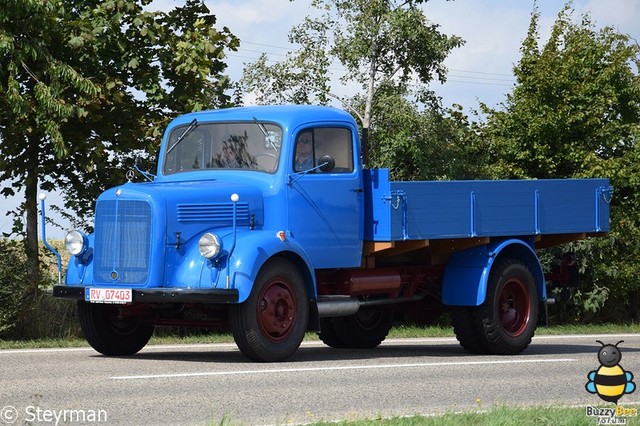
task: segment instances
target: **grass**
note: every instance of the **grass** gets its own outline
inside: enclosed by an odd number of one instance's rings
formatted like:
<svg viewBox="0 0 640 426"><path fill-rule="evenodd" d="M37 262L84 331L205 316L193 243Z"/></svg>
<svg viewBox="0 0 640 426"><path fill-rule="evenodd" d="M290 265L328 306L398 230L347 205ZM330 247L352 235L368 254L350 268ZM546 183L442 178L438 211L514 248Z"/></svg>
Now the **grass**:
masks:
<svg viewBox="0 0 640 426"><path fill-rule="evenodd" d="M531 426L550 425L593 426L597 424L597 417L587 416L585 407L540 406L523 408L500 406L486 411L480 411L457 413L449 412L444 414L431 416L416 416L368 419L350 421L313 423L312 426L327 426L331 425L354 426L367 426L371 425L382 426L490 426L516 425ZM635 425L640 424L640 419L636 417L619 417L615 420L626 420L626 425Z"/></svg>
<svg viewBox="0 0 640 426"><path fill-rule="evenodd" d="M453 412L449 411L441 414L405 416L384 418L380 416L372 418L365 418L353 420L308 422L303 424L309 426L451 426L508 426L512 425L525 426L594 426L598 424L608 424L598 422L598 417L587 414L587 407L547 406L515 407L501 406L495 406L488 410L484 410L479 407L477 411ZM613 424L640 425L640 418L634 414L626 416L605 417L601 420L612 422L621 422ZM230 417L226 416L219 421L208 422L209 426L218 425L241 425ZM612 405L600 407L609 408L616 408ZM624 408L636 408L635 404L633 407L628 406Z"/></svg>

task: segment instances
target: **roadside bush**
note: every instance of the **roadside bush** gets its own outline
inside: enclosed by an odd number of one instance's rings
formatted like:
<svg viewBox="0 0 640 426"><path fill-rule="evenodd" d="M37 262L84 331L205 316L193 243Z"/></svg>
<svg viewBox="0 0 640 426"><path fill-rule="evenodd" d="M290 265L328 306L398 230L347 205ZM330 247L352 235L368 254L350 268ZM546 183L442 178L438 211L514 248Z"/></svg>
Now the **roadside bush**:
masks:
<svg viewBox="0 0 640 426"><path fill-rule="evenodd" d="M6 240L4 239L0 241L0 337L14 336L16 332L16 328L28 304L29 296L29 288L26 270L26 258L21 242L13 240Z"/></svg>
<svg viewBox="0 0 640 426"><path fill-rule="evenodd" d="M57 281L57 270L55 258L47 252L41 253L41 260L40 283L30 283L27 274L27 262L23 241L4 239L0 239L0 339L28 340L46 338L66 338L80 335L79 327L75 318L75 304L71 301L53 299L49 291L53 283Z"/></svg>
<svg viewBox="0 0 640 426"><path fill-rule="evenodd" d="M614 222L610 236L583 240L542 251L541 256L545 270L549 270L554 258L559 258L563 252L575 252L577 261L580 279L580 287L564 294L569 296L568 300L559 300L560 292L550 293L558 298L558 303L550 308L554 324L583 323L627 323L640 321L640 282L637 275L637 267L625 253L627 249L621 247L625 239L619 237L620 233Z"/></svg>

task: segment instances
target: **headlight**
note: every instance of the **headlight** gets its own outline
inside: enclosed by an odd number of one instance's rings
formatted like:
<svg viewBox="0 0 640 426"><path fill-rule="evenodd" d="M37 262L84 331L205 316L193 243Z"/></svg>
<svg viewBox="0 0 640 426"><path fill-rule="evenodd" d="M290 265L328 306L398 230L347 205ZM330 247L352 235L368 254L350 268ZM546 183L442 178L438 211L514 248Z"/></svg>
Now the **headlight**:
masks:
<svg viewBox="0 0 640 426"><path fill-rule="evenodd" d="M88 240L85 234L79 231L75 230L67 233L64 239L66 249L71 255L75 256L79 256L83 254L86 250L88 246Z"/></svg>
<svg viewBox="0 0 640 426"><path fill-rule="evenodd" d="M211 259L215 257L220 253L222 246L221 240L217 235L210 233L206 233L199 239L199 251L202 256L208 259Z"/></svg>

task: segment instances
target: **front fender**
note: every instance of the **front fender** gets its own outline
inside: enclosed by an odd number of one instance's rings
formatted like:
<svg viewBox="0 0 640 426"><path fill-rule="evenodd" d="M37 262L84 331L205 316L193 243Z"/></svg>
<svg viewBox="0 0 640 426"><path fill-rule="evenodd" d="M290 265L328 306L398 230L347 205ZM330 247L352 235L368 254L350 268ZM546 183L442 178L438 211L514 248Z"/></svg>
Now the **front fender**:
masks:
<svg viewBox="0 0 640 426"><path fill-rule="evenodd" d="M539 300L546 300L545 280L543 271L536 254L531 245L522 240L516 239L509 239L491 242L490 244L459 251L452 255L444 273L442 287L442 304L456 306L478 306L485 302L488 281L492 266L499 257L510 257L524 262L533 275L537 287Z"/></svg>
<svg viewBox="0 0 640 426"><path fill-rule="evenodd" d="M287 238L283 241L278 238L274 231L254 231L238 234L235 249L232 254L230 263L232 278L232 287L238 290L239 294L238 302L244 302L249 296L256 278L261 268L270 258L280 255L290 258L294 257L299 266L306 267L308 271L301 271L307 279L308 291L309 298L316 299L316 283L312 265L303 248L294 240Z"/></svg>

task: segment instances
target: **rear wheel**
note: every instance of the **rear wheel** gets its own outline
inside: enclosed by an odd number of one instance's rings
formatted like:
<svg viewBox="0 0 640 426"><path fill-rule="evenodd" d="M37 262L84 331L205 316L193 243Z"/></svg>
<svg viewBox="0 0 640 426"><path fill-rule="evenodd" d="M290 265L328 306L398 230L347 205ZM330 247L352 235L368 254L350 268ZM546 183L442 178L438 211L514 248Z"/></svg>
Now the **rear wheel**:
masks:
<svg viewBox="0 0 640 426"><path fill-rule="evenodd" d="M393 311L385 309L372 307L363 307L356 314L349 316L326 318L321 321L321 331L319 334L320 339L329 346L336 348L359 348L364 349L377 347L386 337L391 327L393 318Z"/></svg>
<svg viewBox="0 0 640 426"><path fill-rule="evenodd" d="M452 310L452 316L456 335L462 346L471 353L507 354L516 354L521 352L529 345L534 334L538 315L538 301L535 283L532 273L522 262L512 259L504 259L493 266L488 283L485 303L477 307L457 307Z"/></svg>
<svg viewBox="0 0 640 426"><path fill-rule="evenodd" d="M309 305L303 277L293 263L285 259L276 259L265 265L258 275L250 295L245 302L231 307L229 316L230 324L236 343L242 353L253 361L264 362L282 361L288 358L298 349L307 328Z"/></svg>
<svg viewBox="0 0 640 426"><path fill-rule="evenodd" d="M134 354L141 350L148 342L155 328L151 325L143 324L137 316L124 315L120 306L105 304L95 304L80 300L77 305L81 328L87 341L96 351L109 356L125 356Z"/></svg>

